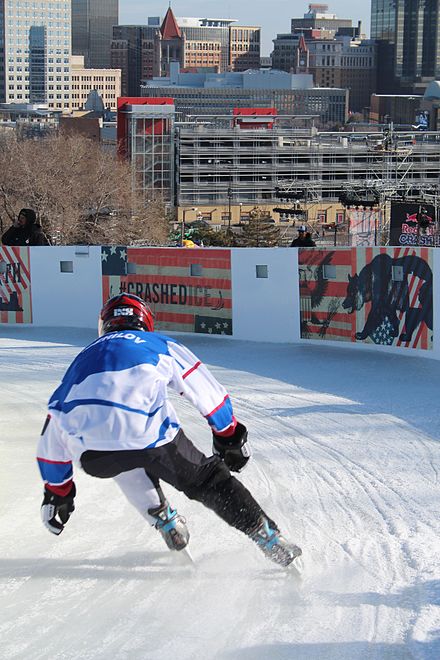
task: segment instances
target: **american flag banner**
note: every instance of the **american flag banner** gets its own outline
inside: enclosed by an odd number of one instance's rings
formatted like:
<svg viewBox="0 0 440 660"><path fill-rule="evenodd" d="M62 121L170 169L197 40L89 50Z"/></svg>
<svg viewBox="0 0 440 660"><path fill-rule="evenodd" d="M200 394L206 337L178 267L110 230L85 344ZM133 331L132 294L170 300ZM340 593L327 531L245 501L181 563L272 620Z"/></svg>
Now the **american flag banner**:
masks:
<svg viewBox="0 0 440 660"><path fill-rule="evenodd" d="M432 254L428 248L386 248L377 247L325 250L299 250L301 337L305 338L372 343L390 346L407 347L427 350L432 348L433 320L432 273Z"/></svg>
<svg viewBox="0 0 440 660"><path fill-rule="evenodd" d="M383 248L377 247L353 251L353 272L358 275L357 292L359 308L356 313L356 339L371 343L427 350L433 349L433 288L432 251L428 248Z"/></svg>
<svg viewBox="0 0 440 660"><path fill-rule="evenodd" d="M0 322L6 324L32 323L32 310L31 287L30 264L29 251L29 247L14 247L2 246L0 249Z"/></svg>
<svg viewBox="0 0 440 660"><path fill-rule="evenodd" d="M212 248L193 250L178 248L130 248L124 248L126 255L121 255L122 248L117 248L120 259L115 261L112 271L103 263L103 295L104 301L122 291L135 294L144 299L151 307L155 317L155 327L161 331L181 331L232 335L231 256L229 249L218 249Z"/></svg>
<svg viewBox="0 0 440 660"><path fill-rule="evenodd" d="M101 250L102 276L124 275L127 273L127 246L103 246Z"/></svg>
<svg viewBox="0 0 440 660"><path fill-rule="evenodd" d="M351 249L340 249L336 248L332 250L306 249L299 249L299 274L301 338L314 339L325 339L341 341L350 341L355 329L355 322L341 307L342 301L345 297L348 277L352 270L351 263Z"/></svg>

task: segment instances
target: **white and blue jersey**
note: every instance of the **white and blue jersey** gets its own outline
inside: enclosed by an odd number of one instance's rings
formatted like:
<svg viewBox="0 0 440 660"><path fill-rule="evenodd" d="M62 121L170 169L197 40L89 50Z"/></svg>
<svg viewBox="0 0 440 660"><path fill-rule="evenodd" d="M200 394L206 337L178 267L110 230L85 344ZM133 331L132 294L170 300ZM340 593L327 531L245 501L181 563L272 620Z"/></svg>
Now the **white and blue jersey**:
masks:
<svg viewBox="0 0 440 660"><path fill-rule="evenodd" d="M49 415L38 444L38 462L43 480L55 492L62 494L69 492L72 478L72 461L79 462L81 454L87 450L109 451L116 450L136 450L158 447L172 441L180 428L180 423L174 408L168 399L167 386L171 387L191 401L207 420L213 431L224 436L232 434L236 423L228 393L192 352L175 340L159 334L140 331L125 330L106 334L85 348L75 359L49 401Z"/></svg>

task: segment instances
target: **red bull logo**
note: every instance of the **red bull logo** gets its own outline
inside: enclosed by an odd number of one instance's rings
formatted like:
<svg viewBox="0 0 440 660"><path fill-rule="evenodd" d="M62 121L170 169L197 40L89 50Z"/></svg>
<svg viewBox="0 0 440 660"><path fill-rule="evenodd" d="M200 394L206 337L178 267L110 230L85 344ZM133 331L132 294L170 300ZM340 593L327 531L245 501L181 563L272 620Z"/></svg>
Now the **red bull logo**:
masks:
<svg viewBox="0 0 440 660"><path fill-rule="evenodd" d="M417 212L410 214L406 213L406 222L409 223L409 222L413 222L417 223L419 218L419 213ZM426 213L421 212L420 216L424 221L429 223L430 224L434 222L433 218Z"/></svg>

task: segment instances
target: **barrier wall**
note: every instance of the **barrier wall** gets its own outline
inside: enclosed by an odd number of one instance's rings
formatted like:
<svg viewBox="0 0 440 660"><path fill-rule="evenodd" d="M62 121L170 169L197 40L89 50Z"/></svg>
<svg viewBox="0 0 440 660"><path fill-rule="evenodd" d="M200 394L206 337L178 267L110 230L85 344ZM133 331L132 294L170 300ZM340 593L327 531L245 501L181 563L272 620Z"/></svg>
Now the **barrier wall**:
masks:
<svg viewBox="0 0 440 660"><path fill-rule="evenodd" d="M81 246L14 248L2 246L0 250L0 321L2 326L22 324L95 328L101 302L121 290L133 292L148 301L155 314L157 328L165 332L192 332L228 336L242 340L313 344L342 342L347 348L370 349L440 358L440 342L435 339L435 330L440 327L440 305L436 283L440 272L438 250L430 248L336 248L332 250L282 248L260 249L238 249L128 248L124 246L88 247Z"/></svg>

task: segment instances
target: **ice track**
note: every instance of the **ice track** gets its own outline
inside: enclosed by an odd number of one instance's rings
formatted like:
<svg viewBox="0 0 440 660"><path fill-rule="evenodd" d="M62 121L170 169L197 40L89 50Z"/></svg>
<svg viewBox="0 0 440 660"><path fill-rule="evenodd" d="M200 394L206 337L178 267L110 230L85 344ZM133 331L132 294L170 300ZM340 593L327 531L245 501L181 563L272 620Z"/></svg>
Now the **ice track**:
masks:
<svg viewBox="0 0 440 660"><path fill-rule="evenodd" d="M45 417L46 400L72 358L94 335L87 331L0 328L0 413L2 424L0 447L0 659L199 660L379 660L440 659L440 426L439 415L440 367L435 361L317 346L255 344L211 338L181 337L230 390L237 416L249 427L254 459L240 477L290 538L304 548L304 585L299 586L290 573L270 564L246 538L228 528L210 512L165 485L166 494L189 521L194 568L168 552L158 534L146 526L112 482L92 479L77 471L77 508L61 537L52 537L39 522L41 486L34 458L35 443ZM186 432L207 453L210 449L210 430L189 403L175 401Z"/></svg>

